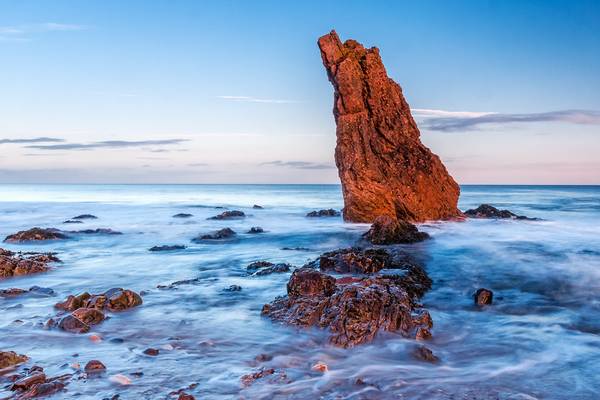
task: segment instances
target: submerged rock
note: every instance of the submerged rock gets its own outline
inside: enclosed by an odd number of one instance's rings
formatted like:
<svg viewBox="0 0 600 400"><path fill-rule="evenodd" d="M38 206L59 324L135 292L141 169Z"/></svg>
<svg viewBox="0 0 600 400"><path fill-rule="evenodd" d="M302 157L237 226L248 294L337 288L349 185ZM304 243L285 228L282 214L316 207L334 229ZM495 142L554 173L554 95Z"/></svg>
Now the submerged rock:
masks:
<svg viewBox="0 0 600 400"><path fill-rule="evenodd" d="M90 214L83 214L70 218L73 220L77 220L94 219L98 219L98 217L94 215Z"/></svg>
<svg viewBox="0 0 600 400"><path fill-rule="evenodd" d="M169 251L182 250L186 249L186 245L161 245L159 246L154 246L149 249L149 251L154 252Z"/></svg>
<svg viewBox="0 0 600 400"><path fill-rule="evenodd" d="M530 220L537 220L537 218L532 218L525 216L520 216L515 214L508 210L501 210L492 206L488 204L483 204L475 209L471 209L467 210L464 214L470 218L489 219L507 219Z"/></svg>
<svg viewBox="0 0 600 400"><path fill-rule="evenodd" d="M490 289L481 288L477 290L473 296L475 305L483 306L484 305L491 305L493 301L493 293Z"/></svg>
<svg viewBox="0 0 600 400"><path fill-rule="evenodd" d="M4 249L0 249L0 280L16 276L26 275L48 271L50 268L50 263L61 262L53 253L15 253Z"/></svg>
<svg viewBox="0 0 600 400"><path fill-rule="evenodd" d="M263 228L259 227L251 227L251 229L246 233L251 234L253 234L264 233L264 232Z"/></svg>
<svg viewBox="0 0 600 400"><path fill-rule="evenodd" d="M248 265L246 269L250 274L258 276L262 276L270 274L275 273L289 272L293 266L289 264L285 263L274 263L266 261L257 261Z"/></svg>
<svg viewBox="0 0 600 400"><path fill-rule="evenodd" d="M196 238L192 239L192 242L199 243L206 240L215 240L228 239L234 237L236 234L236 232L229 228L226 228L210 233L202 235Z"/></svg>
<svg viewBox="0 0 600 400"><path fill-rule="evenodd" d="M70 238L59 230L54 228L43 228L35 227L28 230L18 232L14 234L8 235L4 240L4 242L11 243L18 243L34 241L39 241L62 240Z"/></svg>
<svg viewBox="0 0 600 400"><path fill-rule="evenodd" d="M433 352L428 348L424 346L419 346L413 350L412 354L416 359L432 363L435 363L439 361L439 358L433 354Z"/></svg>
<svg viewBox="0 0 600 400"><path fill-rule="evenodd" d="M242 291L242 287L238 285L231 285L227 288L223 289L224 291L229 292L237 292Z"/></svg>
<svg viewBox="0 0 600 400"><path fill-rule="evenodd" d="M230 211L226 211L218 215L208 218L210 220L221 220L234 219L243 218L245 217L245 213L241 211L236 210L232 210Z"/></svg>
<svg viewBox="0 0 600 400"><path fill-rule="evenodd" d="M79 220L67 220L62 223L64 224L82 224L83 222Z"/></svg>
<svg viewBox="0 0 600 400"><path fill-rule="evenodd" d="M460 189L437 156L421 143L419 130L413 118L400 86L388 77L377 48L366 49L358 42L351 40L342 43L334 30L318 40L323 63L334 89L334 115L337 126L337 140L335 159L341 181L344 200L344 219L348 221L372 223L381 214L395 219L416 222L457 217L462 215L457 206Z"/></svg>
<svg viewBox="0 0 600 400"><path fill-rule="evenodd" d="M369 231L363 235L365 239L374 244L383 245L420 242L429 238L429 234L418 231L417 227L409 222L393 219L388 216L381 216L376 218Z"/></svg>
<svg viewBox="0 0 600 400"><path fill-rule="evenodd" d="M265 208L259 205L255 204L254 204L252 208L255 209L263 209Z"/></svg>
<svg viewBox="0 0 600 400"><path fill-rule="evenodd" d="M97 228L95 229L88 229L75 231L71 231L68 233L79 234L85 234L104 235L121 235L124 233L117 231L115 231L109 228Z"/></svg>
<svg viewBox="0 0 600 400"><path fill-rule="evenodd" d="M340 212L336 210L332 209L323 209L316 211L312 211L306 214L306 217L333 217L340 216Z"/></svg>
<svg viewBox="0 0 600 400"><path fill-rule="evenodd" d="M273 368L260 368L258 371L242 376L240 380L243 387L247 387L253 384L257 380L263 379L269 376L269 383L273 383L285 381L287 380L287 374L282 370L277 370Z"/></svg>
<svg viewBox="0 0 600 400"><path fill-rule="evenodd" d="M24 363L28 360L28 356L18 354L13 351L0 351L0 369L4 369L7 368Z"/></svg>
<svg viewBox="0 0 600 400"><path fill-rule="evenodd" d="M172 216L174 218L189 218L193 216L193 214L185 213L179 213Z"/></svg>
<svg viewBox="0 0 600 400"><path fill-rule="evenodd" d="M341 347L350 347L370 341L381 331L397 332L405 336L414 337L418 328L431 328L432 323L429 314L417 307L417 301L431 286L431 281L423 269L419 266L396 261L394 256L382 249L374 250L347 249L323 254L318 260L321 270L332 270L339 273L357 272L363 274L375 273L382 269L392 268L399 269L398 275L346 276L337 279L315 269L317 263L311 263L293 272L287 285L287 296L278 298L263 307L262 314L276 321L299 326L316 326L328 329L331 334L330 342Z"/></svg>

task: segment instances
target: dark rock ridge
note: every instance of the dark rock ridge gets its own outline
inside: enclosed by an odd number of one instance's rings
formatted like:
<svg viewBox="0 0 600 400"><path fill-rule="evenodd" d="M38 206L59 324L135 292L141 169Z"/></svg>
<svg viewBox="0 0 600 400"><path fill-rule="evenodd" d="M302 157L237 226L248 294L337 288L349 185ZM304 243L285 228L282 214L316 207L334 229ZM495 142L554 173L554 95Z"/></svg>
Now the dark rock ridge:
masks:
<svg viewBox="0 0 600 400"><path fill-rule="evenodd" d="M317 211L312 211L306 214L306 217L331 217L340 216L340 212L336 210L332 209L325 209Z"/></svg>
<svg viewBox="0 0 600 400"><path fill-rule="evenodd" d="M38 241L61 240L70 238L59 230L54 228L43 228L35 227L28 230L20 231L14 234L8 235L4 240L4 242L11 243L19 243L33 241Z"/></svg>
<svg viewBox="0 0 600 400"><path fill-rule="evenodd" d="M189 218L193 216L193 214L185 213L179 213L172 216L174 218Z"/></svg>
<svg viewBox="0 0 600 400"><path fill-rule="evenodd" d="M74 220L78 220L93 219L97 219L98 217L94 215L90 214L84 214L76 216L70 219Z"/></svg>
<svg viewBox="0 0 600 400"><path fill-rule="evenodd" d="M243 218L245 217L245 213L241 211L236 210L232 210L230 211L226 211L218 215L208 218L210 220L221 220L234 219Z"/></svg>
<svg viewBox="0 0 600 400"><path fill-rule="evenodd" d="M68 233L75 234L81 234L100 235L121 235L124 233L117 231L113 230L109 228L97 228L95 229L89 229L73 231L69 231Z"/></svg>
<svg viewBox="0 0 600 400"><path fill-rule="evenodd" d="M89 331L92 326L101 323L106 317L103 311L120 312L141 305L143 302L139 294L131 290L119 288L113 288L102 294L90 294L86 292L76 296L69 295L66 300L55 305L56 308L71 313L62 317L58 322L58 327L63 330L74 333L84 333ZM47 325L52 327L56 324L55 320L51 319Z"/></svg>
<svg viewBox="0 0 600 400"><path fill-rule="evenodd" d="M62 223L64 224L81 224L84 222L80 220L67 220Z"/></svg>
<svg viewBox="0 0 600 400"><path fill-rule="evenodd" d="M287 296L279 297L263 307L262 314L276 321L299 326L316 326L328 329L331 334L330 343L342 347L350 347L373 340L380 331L396 332L408 337L430 337L429 330L433 326L428 312L419 308L417 301L431 286L431 281L420 266L396 262L394 256L383 250L369 250L347 249L324 254L318 262L322 270L331 270L339 273L348 272L374 273L382 269L393 268L401 270L398 274L391 275L357 276L347 276L336 278L314 269L317 263L294 270L287 285Z"/></svg>
<svg viewBox="0 0 600 400"><path fill-rule="evenodd" d="M409 106L403 96L401 87L388 77L377 48L366 49L358 42L351 40L342 43L334 30L318 40L324 66L334 89L334 115L337 126L337 140L335 159L342 185L344 204L343 214L346 221L371 223L381 214L395 219L413 222L442 219L449 219L462 216L457 206L460 189L437 156L421 143L419 130L411 114Z"/></svg>
<svg viewBox="0 0 600 400"><path fill-rule="evenodd" d="M246 267L247 271L253 275L258 276L262 276L271 274L276 273L289 272L293 266L289 264L285 263L274 263L267 261L257 261L250 264Z"/></svg>
<svg viewBox="0 0 600 400"><path fill-rule="evenodd" d="M397 220L393 219L388 216L381 216L376 218L369 231L364 234L364 238L373 244L383 245L420 242L429 238L429 234L418 231L417 227L410 223L405 221Z"/></svg>
<svg viewBox="0 0 600 400"><path fill-rule="evenodd" d="M468 217L472 218L487 219L507 219L530 220L537 220L537 218L531 218L526 216L522 216L515 214L508 210L501 210L485 203L475 209L471 209L467 210L464 214Z"/></svg>
<svg viewBox="0 0 600 400"><path fill-rule="evenodd" d="M53 253L15 253L11 251L0 248L0 280L12 277L49 271L50 268L49 263L61 262Z"/></svg>
<svg viewBox="0 0 600 400"><path fill-rule="evenodd" d="M29 290L17 288L12 288L4 289L0 290L0 297L4 297L7 298L19 296L27 294L30 294L42 297L47 297L54 296L55 294L54 290L50 288L45 288L37 286L33 286L28 289Z"/></svg>
<svg viewBox="0 0 600 400"><path fill-rule="evenodd" d="M210 240L219 240L233 238L236 234L236 232L229 228L225 228L223 229L199 236L199 237L192 239L192 242L199 243L203 241Z"/></svg>
<svg viewBox="0 0 600 400"><path fill-rule="evenodd" d="M182 250L186 249L186 245L162 245L158 246L154 246L149 249L149 251L153 252L172 251L178 250Z"/></svg>

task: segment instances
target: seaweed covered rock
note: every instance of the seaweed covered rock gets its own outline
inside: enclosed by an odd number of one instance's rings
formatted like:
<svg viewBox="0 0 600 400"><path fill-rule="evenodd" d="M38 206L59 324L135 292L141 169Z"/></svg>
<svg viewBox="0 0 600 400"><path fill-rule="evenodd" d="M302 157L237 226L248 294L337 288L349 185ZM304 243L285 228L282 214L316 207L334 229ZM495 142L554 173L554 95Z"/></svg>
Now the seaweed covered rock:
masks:
<svg viewBox="0 0 600 400"><path fill-rule="evenodd" d="M529 218L531 217L517 215L510 211L505 209L503 210L499 209L488 204L483 204L478 207L474 209L467 210L464 214L468 217L472 218L485 219L507 219L530 220L537 220L537 218Z"/></svg>
<svg viewBox="0 0 600 400"><path fill-rule="evenodd" d="M408 222L391 218L388 216L379 216L373 223L369 231L364 234L364 238L373 244L381 245L385 245L407 243L414 243L429 239L429 234L419 231L416 226Z"/></svg>
<svg viewBox="0 0 600 400"><path fill-rule="evenodd" d="M8 235L4 240L4 242L9 243L19 243L35 241L39 241L62 240L70 238L59 230L54 228L43 228L35 227L28 230L20 231L14 234Z"/></svg>

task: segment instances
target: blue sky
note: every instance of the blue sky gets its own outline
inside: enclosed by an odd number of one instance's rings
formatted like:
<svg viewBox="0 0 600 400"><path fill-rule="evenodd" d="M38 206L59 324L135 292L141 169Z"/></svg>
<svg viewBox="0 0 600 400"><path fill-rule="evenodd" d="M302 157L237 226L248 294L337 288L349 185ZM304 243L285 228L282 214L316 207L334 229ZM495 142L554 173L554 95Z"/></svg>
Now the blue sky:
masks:
<svg viewBox="0 0 600 400"><path fill-rule="evenodd" d="M332 113L332 89L323 68L315 41L334 27L342 39L354 38L367 46L378 46L390 76L401 85L422 131L422 140L435 151L460 183L600 183L600 1L449 1L331 2L68 1L0 0L0 182L337 183L333 159L335 128Z"/></svg>

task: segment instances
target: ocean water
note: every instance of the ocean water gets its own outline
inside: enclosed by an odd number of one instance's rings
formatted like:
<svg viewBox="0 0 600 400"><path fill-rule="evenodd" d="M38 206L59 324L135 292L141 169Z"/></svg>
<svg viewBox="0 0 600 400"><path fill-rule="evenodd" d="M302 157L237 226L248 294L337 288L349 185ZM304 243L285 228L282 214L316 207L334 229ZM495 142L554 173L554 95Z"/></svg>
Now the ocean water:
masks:
<svg viewBox="0 0 600 400"><path fill-rule="evenodd" d="M168 399L170 392L198 383L190 392L200 399L591 399L600 398L600 187L554 186L463 186L459 208L464 209L487 203L543 220L539 221L474 220L424 224L419 227L432 235L432 240L404 247L422 261L435 284L422 301L434 318L433 339L427 346L441 359L437 364L422 363L409 355L414 341L389 332L378 336L374 342L348 350L328 346L326 331L277 325L259 315L262 305L285 293L289 273L258 277L248 276L244 268L252 261L265 260L301 265L325 251L353 245L369 226L343 223L341 218L308 219L305 212L317 209L343 207L339 185L0 185L0 236L35 226L70 229L109 228L125 233L118 236L83 236L69 241L24 245L2 244L3 249L58 252L63 261L50 272L0 281L0 288L38 286L53 288L56 297L27 296L0 300L0 348L26 354L50 376L73 372L72 364L99 358L109 369L103 377L73 381L56 398L103 399L119 394L121 399ZM143 306L115 315L86 334L78 335L43 328L43 323L56 313L52 306L70 294L102 292L116 286L143 292ZM284 382L258 382L242 389L239 378L261 366L285 369L288 379ZM218 244L191 244L192 237L227 226L240 233L237 239ZM483 310L473 307L471 294L479 287L491 288L495 294L494 305ZM243 210L248 216L245 220L217 221L206 219L223 211L215 206ZM100 218L77 225L62 225L63 220L87 212ZM183 251L151 253L147 248L165 244L183 244L189 247ZM132 379L131 385L121 386L107 378L120 373ZM195 281L164 290L156 287L189 278ZM310 370L318 360L330 366L326 374ZM262 226L267 232L259 235L243 234L252 226ZM269 354L273 359L258 366L254 359L258 354ZM157 358L142 354L148 346L161 349ZM174 219L171 215L182 212L194 214L190 219ZM223 291L233 284L242 286L240 293ZM0 391L0 399L10 394L5 383ZM303 247L309 250L281 250L285 247ZM253 204L263 205L263 210L252 209ZM103 340L91 341L92 333Z"/></svg>

